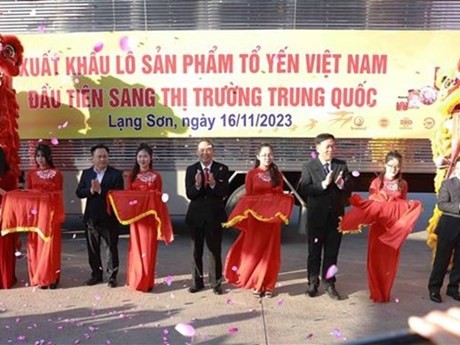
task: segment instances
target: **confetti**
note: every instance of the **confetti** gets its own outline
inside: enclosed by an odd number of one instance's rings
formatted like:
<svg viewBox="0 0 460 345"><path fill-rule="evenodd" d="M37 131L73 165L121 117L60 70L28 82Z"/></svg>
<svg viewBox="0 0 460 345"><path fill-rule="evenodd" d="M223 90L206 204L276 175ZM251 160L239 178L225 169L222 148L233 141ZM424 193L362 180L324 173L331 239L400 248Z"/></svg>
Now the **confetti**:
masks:
<svg viewBox="0 0 460 345"><path fill-rule="evenodd" d="M133 39L127 36L125 36L120 39L119 44L121 49L126 52L131 51L132 51L134 46L135 46L135 43Z"/></svg>
<svg viewBox="0 0 460 345"><path fill-rule="evenodd" d="M232 266L231 270L234 272L236 272L238 269L238 267L236 266Z"/></svg>
<svg viewBox="0 0 460 345"><path fill-rule="evenodd" d="M169 199L169 194L165 193L163 193L161 199L163 203L167 203Z"/></svg>
<svg viewBox="0 0 460 345"><path fill-rule="evenodd" d="M238 328L236 327L229 327L228 329L228 333L233 334L237 333L238 332Z"/></svg>
<svg viewBox="0 0 460 345"><path fill-rule="evenodd" d="M326 279L329 279L335 276L338 272L338 267L335 265L331 265L328 269L326 275Z"/></svg>
<svg viewBox="0 0 460 345"><path fill-rule="evenodd" d="M31 209L31 211L30 211L32 215L37 215L38 213L37 209Z"/></svg>
<svg viewBox="0 0 460 345"><path fill-rule="evenodd" d="M136 200L131 200L133 201L129 201L129 205L132 206L137 204L139 202Z"/></svg>
<svg viewBox="0 0 460 345"><path fill-rule="evenodd" d="M354 170L352 173L352 176L355 177L359 177L360 176L360 172L358 170Z"/></svg>
<svg viewBox="0 0 460 345"><path fill-rule="evenodd" d="M196 332L194 328L194 327L189 324L185 323L180 323L175 326L175 330L184 336L188 337L192 337L194 336Z"/></svg>
<svg viewBox="0 0 460 345"><path fill-rule="evenodd" d="M74 240L77 236L77 234L74 233L72 237Z"/></svg>
<svg viewBox="0 0 460 345"><path fill-rule="evenodd" d="M228 305L232 305L233 303L232 299L228 298L226 301L227 306Z"/></svg>
<svg viewBox="0 0 460 345"><path fill-rule="evenodd" d="M401 301L397 298L395 298L395 302L398 303Z"/></svg>
<svg viewBox="0 0 460 345"><path fill-rule="evenodd" d="M51 144L55 146L59 144L59 142L57 138L52 138L51 140Z"/></svg>
<svg viewBox="0 0 460 345"><path fill-rule="evenodd" d="M314 151L311 152L311 157L312 159L316 159L317 157L317 153Z"/></svg>
<svg viewBox="0 0 460 345"><path fill-rule="evenodd" d="M282 306L284 303L285 302L281 299L277 301L277 305L280 306Z"/></svg>
<svg viewBox="0 0 460 345"><path fill-rule="evenodd" d="M173 277L169 275L170 276L165 277L164 280L164 281L167 286L171 286L173 279Z"/></svg>
<svg viewBox="0 0 460 345"><path fill-rule="evenodd" d="M104 43L100 41L96 43L93 48L93 51L97 53L101 51L102 51L103 47L104 47Z"/></svg>
<svg viewBox="0 0 460 345"><path fill-rule="evenodd" d="M39 25L37 29L39 31L37 32L44 33L46 30L46 26L42 24L40 25Z"/></svg>

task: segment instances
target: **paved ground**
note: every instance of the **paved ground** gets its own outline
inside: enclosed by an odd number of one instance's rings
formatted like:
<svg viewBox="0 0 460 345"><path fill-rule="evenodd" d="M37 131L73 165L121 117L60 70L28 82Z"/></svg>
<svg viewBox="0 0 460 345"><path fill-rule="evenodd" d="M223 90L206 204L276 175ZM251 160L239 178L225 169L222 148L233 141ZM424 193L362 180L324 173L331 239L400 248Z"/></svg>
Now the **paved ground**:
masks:
<svg viewBox="0 0 460 345"><path fill-rule="evenodd" d="M430 251L425 244L423 231L412 234L403 248L399 273L393 291L393 301L386 304L374 304L368 298L365 267L366 257L366 234L345 236L341 247L337 288L344 297L343 301L333 301L321 291L321 295L312 299L304 294L306 283L306 238L296 234L293 228L283 229L282 266L275 298L256 300L249 291L236 289L224 284L225 294L216 297L209 288L197 294L190 294L185 290L190 283L190 242L185 232L176 224L178 233L175 241L167 247L161 243L157 262L157 285L151 293L134 292L125 286L125 262L128 238L124 236L120 240L121 268L119 279L120 287L112 289L103 284L90 287L81 285L89 275L84 237L81 231L68 230L64 233L62 276L61 284L58 290L42 290L27 286L26 258L18 260L17 274L19 282L13 289L0 291L0 344L218 344L333 344L406 327L408 316L424 314L437 306L428 299L426 285L430 269ZM189 323L197 332L193 338L183 336L174 329L178 323ZM233 230L228 230L224 240L223 256L236 236ZM441 308L445 309L456 304L454 300L446 298ZM165 283L172 279L171 285Z"/></svg>

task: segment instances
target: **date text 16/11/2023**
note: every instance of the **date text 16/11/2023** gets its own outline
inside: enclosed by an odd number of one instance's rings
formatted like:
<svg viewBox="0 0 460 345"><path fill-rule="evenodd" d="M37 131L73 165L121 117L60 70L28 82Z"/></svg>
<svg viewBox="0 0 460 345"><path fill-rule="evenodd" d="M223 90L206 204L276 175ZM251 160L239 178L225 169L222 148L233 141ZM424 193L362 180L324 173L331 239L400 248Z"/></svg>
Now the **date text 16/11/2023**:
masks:
<svg viewBox="0 0 460 345"><path fill-rule="evenodd" d="M220 127L231 128L262 128L291 127L293 123L291 114L257 113L229 113L231 114L224 113L218 118L201 114L201 116L174 118L170 116L149 114L144 117L138 116L116 116L109 114L107 119L109 127L118 129L120 131L132 129L137 131L142 130L144 124L150 128L178 129L178 122L180 122L181 128L188 128L195 131L201 129L212 130L216 125Z"/></svg>

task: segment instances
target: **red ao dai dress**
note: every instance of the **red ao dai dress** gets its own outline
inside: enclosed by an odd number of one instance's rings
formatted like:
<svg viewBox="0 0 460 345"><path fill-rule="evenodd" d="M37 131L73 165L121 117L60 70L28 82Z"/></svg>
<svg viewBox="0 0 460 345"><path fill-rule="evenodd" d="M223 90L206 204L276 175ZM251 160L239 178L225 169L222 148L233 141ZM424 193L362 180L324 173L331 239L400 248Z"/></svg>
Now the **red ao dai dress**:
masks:
<svg viewBox="0 0 460 345"><path fill-rule="evenodd" d="M241 231L237 239L228 252L225 264L224 273L228 282L242 288L256 290L261 292L266 291L272 292L276 283L281 263L281 222L287 223L291 213L293 205L292 195L284 195L283 190L283 181L280 173L280 185L273 188L270 173L259 168L254 168L247 173L245 185L247 193L242 197L229 217L228 222L223 224L224 227L234 227Z"/></svg>
<svg viewBox="0 0 460 345"><path fill-rule="evenodd" d="M55 201L56 213L53 218L51 236L49 240L45 241L35 232L30 232L28 236L28 244L27 248L28 254L28 268L31 285L48 286L59 282L61 267L61 227L64 217L62 193L63 187L63 177L61 171L54 169L35 169L28 172L26 180L28 189L38 190L42 192L52 193L53 197Z"/></svg>
<svg viewBox="0 0 460 345"><path fill-rule="evenodd" d="M398 180L383 180L376 178L371 183L369 191L369 200L362 199L359 195L355 194L350 199L352 209L345 214L339 226L339 230L343 232L355 232L360 230L363 226L370 225L368 241L367 271L368 275L368 284L370 292L370 298L375 302L389 302L391 297L391 291L397 272L401 248L405 240L414 227L422 209L421 202L414 200L406 201L408 187L406 181L402 180L402 188L399 188Z"/></svg>
<svg viewBox="0 0 460 345"><path fill-rule="evenodd" d="M149 215L130 224L130 239L128 251L127 278L127 285L133 289L144 292L150 291L154 286L155 271L158 239L157 222L153 216ZM149 170L144 172L139 172L133 182L129 176L128 180L127 189L137 191L156 191L162 194L162 178L155 170Z"/></svg>

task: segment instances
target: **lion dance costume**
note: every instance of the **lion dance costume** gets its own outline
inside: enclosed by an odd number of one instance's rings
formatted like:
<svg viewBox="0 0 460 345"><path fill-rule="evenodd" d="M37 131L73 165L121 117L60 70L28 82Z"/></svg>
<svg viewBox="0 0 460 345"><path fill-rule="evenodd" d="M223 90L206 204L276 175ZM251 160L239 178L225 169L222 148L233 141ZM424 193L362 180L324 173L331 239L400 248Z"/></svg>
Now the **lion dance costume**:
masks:
<svg viewBox="0 0 460 345"><path fill-rule="evenodd" d="M17 183L19 175L19 146L18 123L19 113L18 104L16 100L16 93L12 86L12 77L19 75L21 65L23 60L23 48L19 40L14 36L7 36L0 35L0 146L5 155L6 161L10 169L6 173L1 176L0 181L2 189L9 190L17 188ZM15 261L14 248L18 245L16 233L9 235L0 237L0 251L1 255L0 266L0 289L9 288L16 283L15 272Z"/></svg>
<svg viewBox="0 0 460 345"><path fill-rule="evenodd" d="M5 152L8 163L12 172L17 179L19 176L19 139L18 128L19 108L16 99L16 93L12 86L12 77L19 75L21 65L23 60L23 47L16 36L0 35L0 145Z"/></svg>
<svg viewBox="0 0 460 345"><path fill-rule="evenodd" d="M432 139L432 146L433 158L436 164L435 191L437 194L443 180L451 175L457 159L460 153L460 59L455 69L451 71L443 71L437 70L435 81L435 87L439 90L438 99L438 112L440 121ZM429 247L433 249L433 258L436 246L437 237L434 231L442 213L436 206L427 228L428 236L427 243Z"/></svg>

